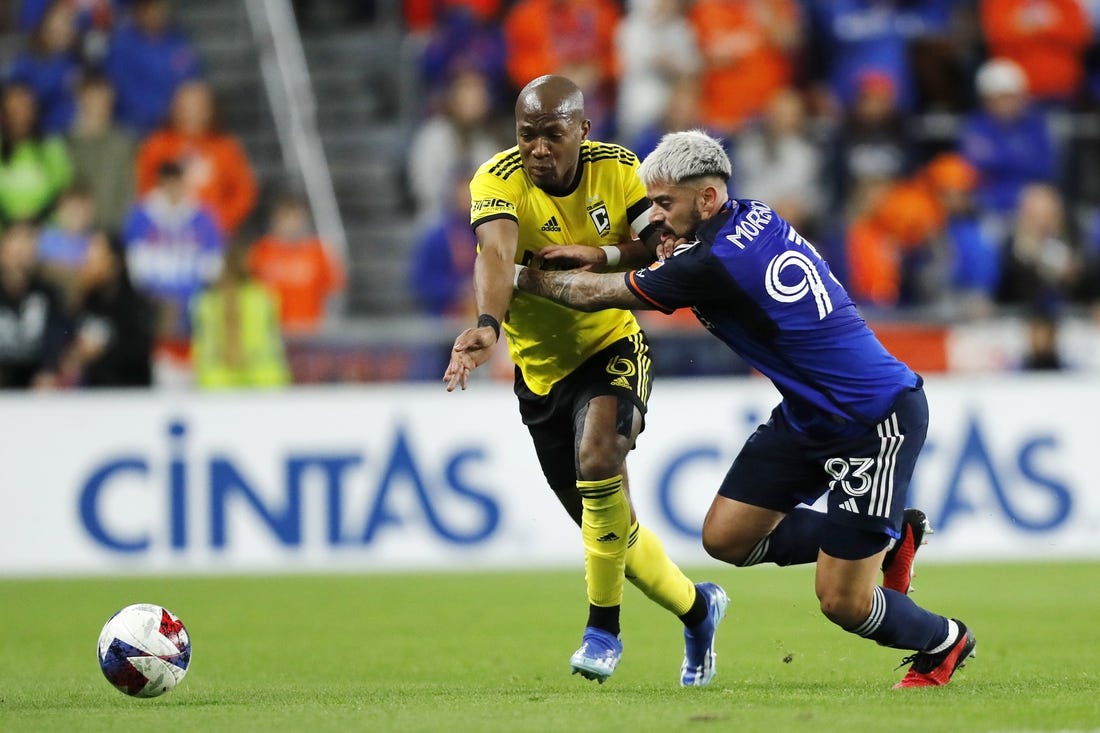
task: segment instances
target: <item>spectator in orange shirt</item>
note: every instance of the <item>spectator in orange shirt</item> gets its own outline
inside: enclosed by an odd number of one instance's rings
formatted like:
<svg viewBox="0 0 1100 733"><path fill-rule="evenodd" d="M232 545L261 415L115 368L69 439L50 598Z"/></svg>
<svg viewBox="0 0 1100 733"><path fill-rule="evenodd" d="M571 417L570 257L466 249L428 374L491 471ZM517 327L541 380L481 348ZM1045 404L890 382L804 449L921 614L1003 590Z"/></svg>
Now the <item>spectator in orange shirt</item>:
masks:
<svg viewBox="0 0 1100 733"><path fill-rule="evenodd" d="M848 235L849 291L857 302L881 306L912 305L926 303L933 299L938 260L937 240L943 233L945 214L940 204L924 186L912 181L903 181L868 194L865 212L853 222Z"/></svg>
<svg viewBox="0 0 1100 733"><path fill-rule="evenodd" d="M233 235L254 208L257 196L257 186L250 164L240 143L233 137L218 130L214 125L214 107L212 93L206 82L192 81L183 85L175 96L168 126L150 135L141 146L137 156L136 173L139 196L145 194L157 184L157 172L164 163L175 162L183 169L188 191L210 209L226 238Z"/></svg>
<svg viewBox="0 0 1100 733"><path fill-rule="evenodd" d="M310 230L309 214L305 204L300 198L287 196L277 204L272 213L269 233L257 241L251 249L248 259L249 268L256 278L278 296L280 308L280 323L284 331L290 333L314 333L323 323L327 299L332 295L341 292L345 286L345 275L341 263L333 256L317 235Z"/></svg>
<svg viewBox="0 0 1100 733"><path fill-rule="evenodd" d="M518 0L504 19L507 72L514 87L519 89L535 78L545 74L560 74L572 80L584 93L586 114L592 121L591 138L604 139L610 136L614 113L614 87L618 72L616 55L615 36L621 13L614 0Z"/></svg>
<svg viewBox="0 0 1100 733"><path fill-rule="evenodd" d="M1091 39L1091 25L1079 0L984 0L981 4L981 28L989 49L989 57L1005 57L1018 63L1025 70L1031 94L1041 102L1071 103L1083 92L1084 70L1084 56Z"/></svg>
<svg viewBox="0 0 1100 733"><path fill-rule="evenodd" d="M690 10L689 17L695 30L703 60L703 120L707 127L726 135L737 132L745 121L761 112L776 92L788 86L792 78L791 55L800 43L800 15L797 4L791 0L697 0Z"/></svg>

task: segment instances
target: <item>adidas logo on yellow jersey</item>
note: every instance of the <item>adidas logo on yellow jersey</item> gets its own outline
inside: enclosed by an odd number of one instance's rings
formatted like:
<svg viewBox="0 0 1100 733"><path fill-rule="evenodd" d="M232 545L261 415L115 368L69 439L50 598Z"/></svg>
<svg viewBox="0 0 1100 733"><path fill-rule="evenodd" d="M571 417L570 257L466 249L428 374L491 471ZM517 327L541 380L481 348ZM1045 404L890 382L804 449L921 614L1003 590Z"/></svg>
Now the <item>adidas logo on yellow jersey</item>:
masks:
<svg viewBox="0 0 1100 733"><path fill-rule="evenodd" d="M551 216L551 218L544 223L541 228L541 231L548 232L561 232L561 228L557 220L556 216Z"/></svg>

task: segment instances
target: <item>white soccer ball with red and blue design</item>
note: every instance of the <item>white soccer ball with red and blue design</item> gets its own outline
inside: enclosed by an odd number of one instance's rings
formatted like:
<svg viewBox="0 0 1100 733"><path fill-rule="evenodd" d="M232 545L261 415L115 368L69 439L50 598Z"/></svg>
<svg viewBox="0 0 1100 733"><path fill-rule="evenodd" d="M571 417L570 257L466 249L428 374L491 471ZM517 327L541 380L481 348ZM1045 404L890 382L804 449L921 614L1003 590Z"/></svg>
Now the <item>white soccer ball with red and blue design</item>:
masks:
<svg viewBox="0 0 1100 733"><path fill-rule="evenodd" d="M191 644L189 634L181 621L167 609L155 604L135 604L126 607L114 614L104 625L98 641L98 656L101 669L107 680L124 694L137 697L156 697L172 690L181 682L187 671L191 656Z"/></svg>

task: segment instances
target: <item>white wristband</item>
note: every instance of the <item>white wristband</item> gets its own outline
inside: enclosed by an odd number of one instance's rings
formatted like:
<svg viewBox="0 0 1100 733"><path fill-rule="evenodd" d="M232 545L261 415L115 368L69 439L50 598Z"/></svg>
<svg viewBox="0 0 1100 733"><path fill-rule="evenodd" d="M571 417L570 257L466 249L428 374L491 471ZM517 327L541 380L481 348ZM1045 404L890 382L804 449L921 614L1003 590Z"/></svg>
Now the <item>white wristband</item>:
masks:
<svg viewBox="0 0 1100 733"><path fill-rule="evenodd" d="M522 265L514 264L515 270L513 284L514 289L518 289L518 281L521 273L526 267Z"/></svg>
<svg viewBox="0 0 1100 733"><path fill-rule="evenodd" d="M603 250L606 256L606 265L609 267L617 266L621 260L621 249L617 246L611 245L609 246L601 246L600 249Z"/></svg>

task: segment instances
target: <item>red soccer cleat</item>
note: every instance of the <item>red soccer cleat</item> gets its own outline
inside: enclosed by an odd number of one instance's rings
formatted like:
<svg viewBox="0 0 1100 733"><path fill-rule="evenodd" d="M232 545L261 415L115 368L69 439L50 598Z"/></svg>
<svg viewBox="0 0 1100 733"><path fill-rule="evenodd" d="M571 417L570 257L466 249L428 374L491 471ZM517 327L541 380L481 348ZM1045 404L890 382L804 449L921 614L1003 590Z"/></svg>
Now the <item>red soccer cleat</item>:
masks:
<svg viewBox="0 0 1100 733"><path fill-rule="evenodd" d="M960 621L954 620L958 627L958 637L952 645L940 653L919 652L903 659L902 664L913 663L904 678L894 685L894 689L941 686L947 684L956 670L964 666L968 658L974 657L976 640L972 632Z"/></svg>
<svg viewBox="0 0 1100 733"><path fill-rule="evenodd" d="M916 553L921 545L926 544L925 535L934 533L925 514L921 510L909 508L904 511L901 536L883 558L882 569L884 574L882 586L907 595L911 589L911 578L915 575L914 566Z"/></svg>

